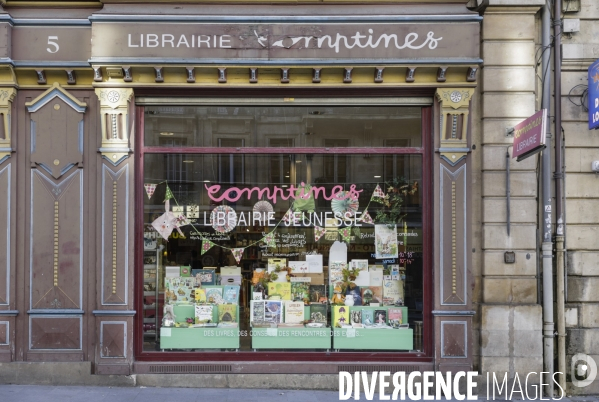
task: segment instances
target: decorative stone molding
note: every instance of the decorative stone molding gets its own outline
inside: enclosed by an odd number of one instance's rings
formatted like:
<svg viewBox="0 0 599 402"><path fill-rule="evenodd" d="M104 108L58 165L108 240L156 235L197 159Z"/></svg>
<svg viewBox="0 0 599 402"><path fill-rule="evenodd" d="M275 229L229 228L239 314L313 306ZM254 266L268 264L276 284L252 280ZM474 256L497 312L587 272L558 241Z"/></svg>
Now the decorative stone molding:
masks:
<svg viewBox="0 0 599 402"><path fill-rule="evenodd" d="M100 101L100 109L102 136L101 148L99 150L103 157L110 161L115 166L128 156L131 151L129 147L128 120L129 103L134 91L129 88L97 88L96 93Z"/></svg>
<svg viewBox="0 0 599 402"><path fill-rule="evenodd" d="M7 158L10 157L12 151L11 132L11 114L12 104L17 92L15 88L2 88L0 91L0 127L3 131L0 135L0 164Z"/></svg>
<svg viewBox="0 0 599 402"><path fill-rule="evenodd" d="M441 104L440 146L439 150L441 157L453 166L466 156L469 151L467 136L469 109L470 102L475 89L463 88L439 88L436 92L437 98Z"/></svg>

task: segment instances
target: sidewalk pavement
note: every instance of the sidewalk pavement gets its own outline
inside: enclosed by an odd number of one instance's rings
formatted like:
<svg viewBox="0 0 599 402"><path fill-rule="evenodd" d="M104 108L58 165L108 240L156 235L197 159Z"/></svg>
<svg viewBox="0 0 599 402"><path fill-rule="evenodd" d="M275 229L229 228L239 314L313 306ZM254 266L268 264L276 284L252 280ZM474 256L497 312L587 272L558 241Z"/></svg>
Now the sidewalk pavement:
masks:
<svg viewBox="0 0 599 402"><path fill-rule="evenodd" d="M339 394L335 391L241 389L185 388L117 387L74 386L5 385L0 385L0 402L142 402L262 402L269 402L273 401L282 402L328 402L339 401ZM561 402L599 402L599 397L593 396L562 398ZM362 393L360 400L366 400ZM377 394L373 401L379 401Z"/></svg>

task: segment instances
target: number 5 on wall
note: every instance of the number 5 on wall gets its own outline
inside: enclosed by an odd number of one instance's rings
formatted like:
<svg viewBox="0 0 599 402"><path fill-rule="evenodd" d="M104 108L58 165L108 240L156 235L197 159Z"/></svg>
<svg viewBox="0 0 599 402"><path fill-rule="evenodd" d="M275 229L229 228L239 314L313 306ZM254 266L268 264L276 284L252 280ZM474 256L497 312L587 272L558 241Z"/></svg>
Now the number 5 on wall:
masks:
<svg viewBox="0 0 599 402"><path fill-rule="evenodd" d="M53 49L49 47L48 46L47 50L49 53L54 53L58 52L59 48L59 47L58 43L54 42L58 40L58 36L48 36L48 41L47 43L49 46L53 46Z"/></svg>

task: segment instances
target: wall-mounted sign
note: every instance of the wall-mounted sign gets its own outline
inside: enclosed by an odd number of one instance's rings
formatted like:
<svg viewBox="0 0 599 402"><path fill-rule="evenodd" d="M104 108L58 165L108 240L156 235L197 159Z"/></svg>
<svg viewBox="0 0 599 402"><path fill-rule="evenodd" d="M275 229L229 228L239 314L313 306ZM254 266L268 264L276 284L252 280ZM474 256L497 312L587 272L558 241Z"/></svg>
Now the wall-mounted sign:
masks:
<svg viewBox="0 0 599 402"><path fill-rule="evenodd" d="M599 60L597 60L589 67L588 74L588 83L589 123L589 129L599 129Z"/></svg>
<svg viewBox="0 0 599 402"><path fill-rule="evenodd" d="M113 61L117 58L121 60L134 60L146 59L164 62L185 62L218 63L229 60L246 63L250 60L274 61L295 60L375 60L404 61L429 59L436 62L444 60L479 60L479 22L451 23L411 23L383 24L378 23L326 24L260 24L242 23L220 24L192 23L143 23L93 22L92 27L92 62Z"/></svg>
<svg viewBox="0 0 599 402"><path fill-rule="evenodd" d="M546 108L541 110L514 127L513 153L512 157L520 161L542 150L545 146L546 131L545 131L547 112Z"/></svg>

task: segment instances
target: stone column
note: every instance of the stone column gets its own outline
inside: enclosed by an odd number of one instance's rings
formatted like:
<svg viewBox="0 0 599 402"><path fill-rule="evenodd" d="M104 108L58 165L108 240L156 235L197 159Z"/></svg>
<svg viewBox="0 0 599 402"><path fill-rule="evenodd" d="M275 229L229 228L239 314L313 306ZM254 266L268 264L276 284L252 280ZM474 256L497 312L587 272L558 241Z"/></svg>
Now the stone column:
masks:
<svg viewBox="0 0 599 402"><path fill-rule="evenodd" d="M482 49L484 61L482 73L482 177L483 185L482 202L483 252L482 303L480 311L480 371L508 377L543 371L542 343L542 309L537 299L537 176L536 171L538 155L519 162L512 158L512 138L506 136L506 128L511 127L535 113L540 103L540 86L535 85L535 53L540 30L539 11L545 0L492 0L484 15ZM510 215L508 223L507 204L507 185L508 181L510 194ZM515 257L515 262L508 261L512 252Z"/></svg>
<svg viewBox="0 0 599 402"><path fill-rule="evenodd" d="M97 349L95 357L97 374L129 374L133 357L133 309L134 283L133 279L134 255L134 170L133 158L128 158L131 152L130 139L134 119L131 111L134 107L132 101L133 89L120 89L100 88L95 90L100 102L101 136L101 146L98 150L102 157L102 161L99 165L98 180L100 186L98 197L100 223L97 231L99 263L97 275L99 279L97 306L93 312L96 318Z"/></svg>

